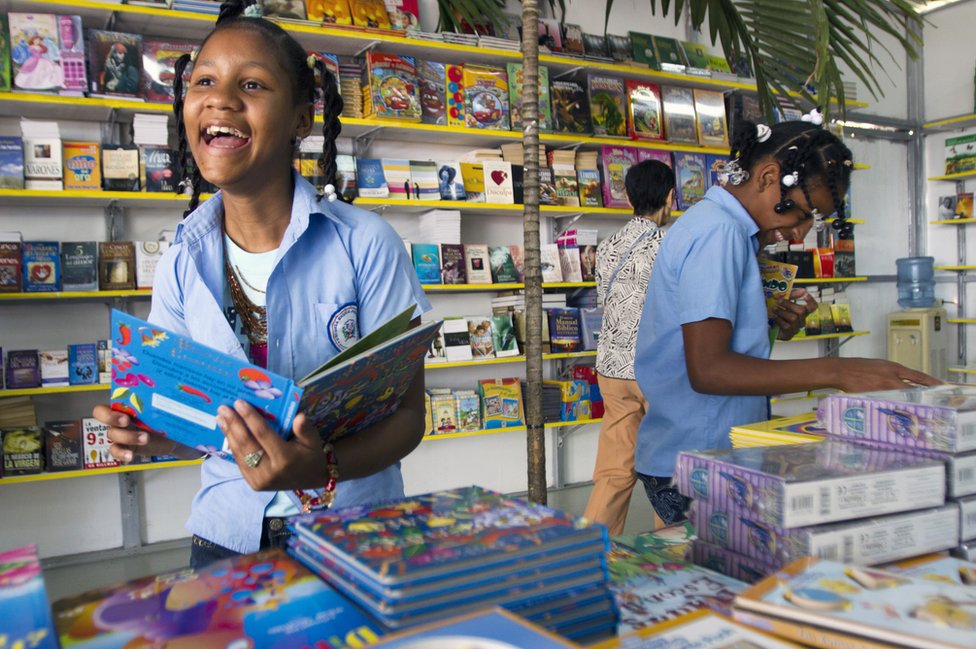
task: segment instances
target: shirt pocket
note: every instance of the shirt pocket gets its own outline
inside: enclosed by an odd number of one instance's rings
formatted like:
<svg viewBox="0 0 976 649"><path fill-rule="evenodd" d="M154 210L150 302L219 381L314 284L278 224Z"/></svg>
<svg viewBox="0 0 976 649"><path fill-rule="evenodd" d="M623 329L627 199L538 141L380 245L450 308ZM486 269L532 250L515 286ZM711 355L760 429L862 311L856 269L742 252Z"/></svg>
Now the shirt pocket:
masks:
<svg viewBox="0 0 976 649"><path fill-rule="evenodd" d="M337 353L343 351L359 340L358 306L354 301L342 304L330 303L318 303L314 304L315 322L315 328L318 340L325 339Z"/></svg>

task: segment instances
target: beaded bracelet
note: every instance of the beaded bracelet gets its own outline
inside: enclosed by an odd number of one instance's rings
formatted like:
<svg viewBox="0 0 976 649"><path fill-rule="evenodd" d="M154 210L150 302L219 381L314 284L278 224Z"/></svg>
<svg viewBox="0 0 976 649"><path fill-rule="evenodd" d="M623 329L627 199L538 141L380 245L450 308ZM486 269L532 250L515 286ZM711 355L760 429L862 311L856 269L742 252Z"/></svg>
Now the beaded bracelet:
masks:
<svg viewBox="0 0 976 649"><path fill-rule="evenodd" d="M328 508L334 503L336 488L339 476L339 470L333 445L327 442L323 447L323 451L326 457L326 468L328 477L320 497L316 492L300 490L294 491L302 505L302 512L306 513L318 509Z"/></svg>

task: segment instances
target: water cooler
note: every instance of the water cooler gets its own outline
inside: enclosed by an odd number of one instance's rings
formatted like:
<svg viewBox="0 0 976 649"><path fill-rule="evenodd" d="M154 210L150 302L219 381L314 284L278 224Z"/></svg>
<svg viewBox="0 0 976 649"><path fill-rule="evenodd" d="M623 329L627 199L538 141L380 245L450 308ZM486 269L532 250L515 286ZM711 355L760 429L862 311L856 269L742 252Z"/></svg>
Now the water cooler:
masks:
<svg viewBox="0 0 976 649"><path fill-rule="evenodd" d="M946 310L939 306L924 308L910 308L888 314L887 322L887 359L943 380L947 379L948 347L948 338L946 328Z"/></svg>

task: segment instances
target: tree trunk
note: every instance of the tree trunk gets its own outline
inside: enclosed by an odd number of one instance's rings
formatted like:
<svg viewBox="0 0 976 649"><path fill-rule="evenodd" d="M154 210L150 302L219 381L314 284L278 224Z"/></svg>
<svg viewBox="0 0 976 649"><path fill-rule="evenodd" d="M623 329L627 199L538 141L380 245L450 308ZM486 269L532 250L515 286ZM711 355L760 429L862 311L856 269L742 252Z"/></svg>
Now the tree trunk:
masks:
<svg viewBox="0 0 976 649"><path fill-rule="evenodd" d="M522 0L522 41L523 61L522 112L524 160L524 265L526 324L526 350L525 416L527 428L528 496L531 501L545 504L547 500L545 445L545 433L542 404L542 296L539 210L538 47L538 22L539 12L537 0Z"/></svg>

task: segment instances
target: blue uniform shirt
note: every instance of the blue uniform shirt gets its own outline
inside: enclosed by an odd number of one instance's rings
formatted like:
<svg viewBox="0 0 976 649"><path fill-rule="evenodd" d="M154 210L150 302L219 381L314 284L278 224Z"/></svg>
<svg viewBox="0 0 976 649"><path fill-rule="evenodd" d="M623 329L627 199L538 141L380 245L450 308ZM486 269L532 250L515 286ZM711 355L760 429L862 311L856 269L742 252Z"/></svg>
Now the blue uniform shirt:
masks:
<svg viewBox="0 0 976 649"><path fill-rule="evenodd" d="M642 315L635 357L635 376L649 404L639 429L635 455L636 471L653 476L671 476L679 450L728 448L730 427L766 419L766 398L761 396L735 396L702 394L692 389L686 364L682 325L714 318L728 320L733 328L731 347L734 352L767 359L770 351L767 314L756 255L758 226L734 196L722 187L712 186L703 199L675 222L662 242L652 274Z"/></svg>
<svg viewBox="0 0 976 649"><path fill-rule="evenodd" d="M268 369L289 378L300 378L410 305L416 305L415 318L431 308L399 236L382 217L341 202L316 201L315 189L296 173L291 219L283 237L267 288ZM246 361L243 349L222 311L222 298L225 279L222 223L223 207L220 192L199 207L179 225L173 246L161 258L156 273L149 321ZM186 528L192 533L239 553L258 551L265 509L277 492L254 492L243 478L236 463L212 457L202 464L202 487L194 499ZM346 506L403 497L403 484L398 463L367 478L339 482L334 506Z"/></svg>

